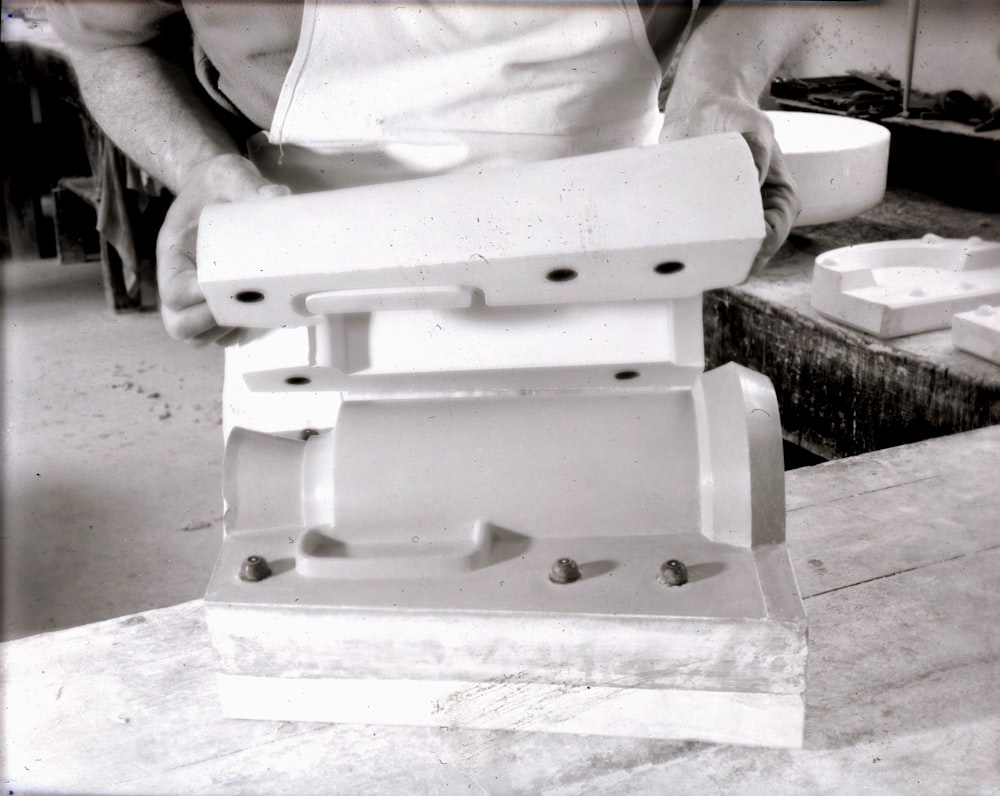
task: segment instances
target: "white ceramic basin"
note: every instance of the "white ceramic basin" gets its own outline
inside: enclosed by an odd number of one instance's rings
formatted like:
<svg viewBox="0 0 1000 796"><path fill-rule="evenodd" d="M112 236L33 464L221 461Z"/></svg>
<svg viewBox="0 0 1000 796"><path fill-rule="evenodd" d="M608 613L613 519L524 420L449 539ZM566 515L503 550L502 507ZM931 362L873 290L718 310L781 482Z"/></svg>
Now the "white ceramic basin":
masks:
<svg viewBox="0 0 1000 796"><path fill-rule="evenodd" d="M883 196L886 183L890 133L885 127L868 121L817 113L767 112L775 128L775 135L797 184L803 208L795 226L819 224L848 219L878 204Z"/></svg>

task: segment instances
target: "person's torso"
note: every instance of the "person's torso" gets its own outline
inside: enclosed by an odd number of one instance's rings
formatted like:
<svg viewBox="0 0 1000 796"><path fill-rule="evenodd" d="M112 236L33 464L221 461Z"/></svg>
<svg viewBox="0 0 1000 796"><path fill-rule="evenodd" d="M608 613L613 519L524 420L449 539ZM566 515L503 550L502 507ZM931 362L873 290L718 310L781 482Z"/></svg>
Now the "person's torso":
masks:
<svg viewBox="0 0 1000 796"><path fill-rule="evenodd" d="M299 43L304 3L300 0L248 0L238 3L207 3L202 0L184 0L183 5L199 49L206 57L207 67L201 76L209 92L225 104L233 107L260 129L269 129L282 87ZM691 17L691 3L670 1L643 5L642 14L649 38L661 63L668 60Z"/></svg>
<svg viewBox="0 0 1000 796"><path fill-rule="evenodd" d="M286 78L270 130L271 144L300 146L324 154L379 155L415 174L435 173L456 168L545 159L654 143L661 124L655 101L662 73L646 38L644 23L633 0L614 0L577 6L517 3L491 4L453 0L432 2L336 4L307 0L298 51Z"/></svg>

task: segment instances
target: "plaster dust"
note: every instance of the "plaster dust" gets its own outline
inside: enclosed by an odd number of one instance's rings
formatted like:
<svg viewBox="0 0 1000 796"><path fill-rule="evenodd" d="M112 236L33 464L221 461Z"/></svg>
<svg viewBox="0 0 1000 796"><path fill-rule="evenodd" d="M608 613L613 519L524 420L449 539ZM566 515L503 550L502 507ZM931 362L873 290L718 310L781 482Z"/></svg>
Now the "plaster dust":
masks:
<svg viewBox="0 0 1000 796"><path fill-rule="evenodd" d="M190 347L168 338L156 313L114 314L104 302L99 262L60 266L56 260L0 263L2 295L2 510L2 620L0 638L14 638L175 604L202 596L222 541L221 463L223 448L221 413L222 349Z"/></svg>

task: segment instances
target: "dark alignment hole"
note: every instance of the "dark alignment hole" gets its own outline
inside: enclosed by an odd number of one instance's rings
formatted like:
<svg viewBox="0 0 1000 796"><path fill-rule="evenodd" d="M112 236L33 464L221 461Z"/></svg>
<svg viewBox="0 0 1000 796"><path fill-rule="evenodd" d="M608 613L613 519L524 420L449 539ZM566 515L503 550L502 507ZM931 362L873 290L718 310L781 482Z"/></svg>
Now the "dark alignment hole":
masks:
<svg viewBox="0 0 1000 796"><path fill-rule="evenodd" d="M549 281L558 282L565 282L576 278L579 274L574 269L566 268L558 268L550 271L546 276Z"/></svg>
<svg viewBox="0 0 1000 796"><path fill-rule="evenodd" d="M638 378L640 374L638 371L632 370L626 370L615 373L615 379L620 380L629 380Z"/></svg>
<svg viewBox="0 0 1000 796"><path fill-rule="evenodd" d="M682 271L685 267L684 263L677 261L669 261L658 264L654 267L654 271L658 274L664 275L676 273Z"/></svg>
<svg viewBox="0 0 1000 796"><path fill-rule="evenodd" d="M264 295L262 292L254 290L247 290L239 292L235 296L236 300L243 303L254 303L262 301L264 299Z"/></svg>
<svg viewBox="0 0 1000 796"><path fill-rule="evenodd" d="M286 384L294 386L298 386L307 385L311 383L311 379L307 377L303 376L292 376L285 379Z"/></svg>

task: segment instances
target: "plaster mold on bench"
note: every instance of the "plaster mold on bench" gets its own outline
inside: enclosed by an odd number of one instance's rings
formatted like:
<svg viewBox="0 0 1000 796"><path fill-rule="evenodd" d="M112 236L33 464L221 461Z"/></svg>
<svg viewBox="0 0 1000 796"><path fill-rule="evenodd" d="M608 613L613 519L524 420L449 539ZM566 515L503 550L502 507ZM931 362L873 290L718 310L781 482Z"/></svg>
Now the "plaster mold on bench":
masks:
<svg viewBox="0 0 1000 796"><path fill-rule="evenodd" d="M974 310L957 314L952 319L952 339L955 347L996 364L1000 366L1000 306L985 304Z"/></svg>
<svg viewBox="0 0 1000 796"><path fill-rule="evenodd" d="M972 310L984 304L1000 304L1000 244L973 237L968 239L948 239L929 234L918 240L886 241L832 250L817 257L812 282L812 305L823 315L884 339L950 327L954 315Z"/></svg>

